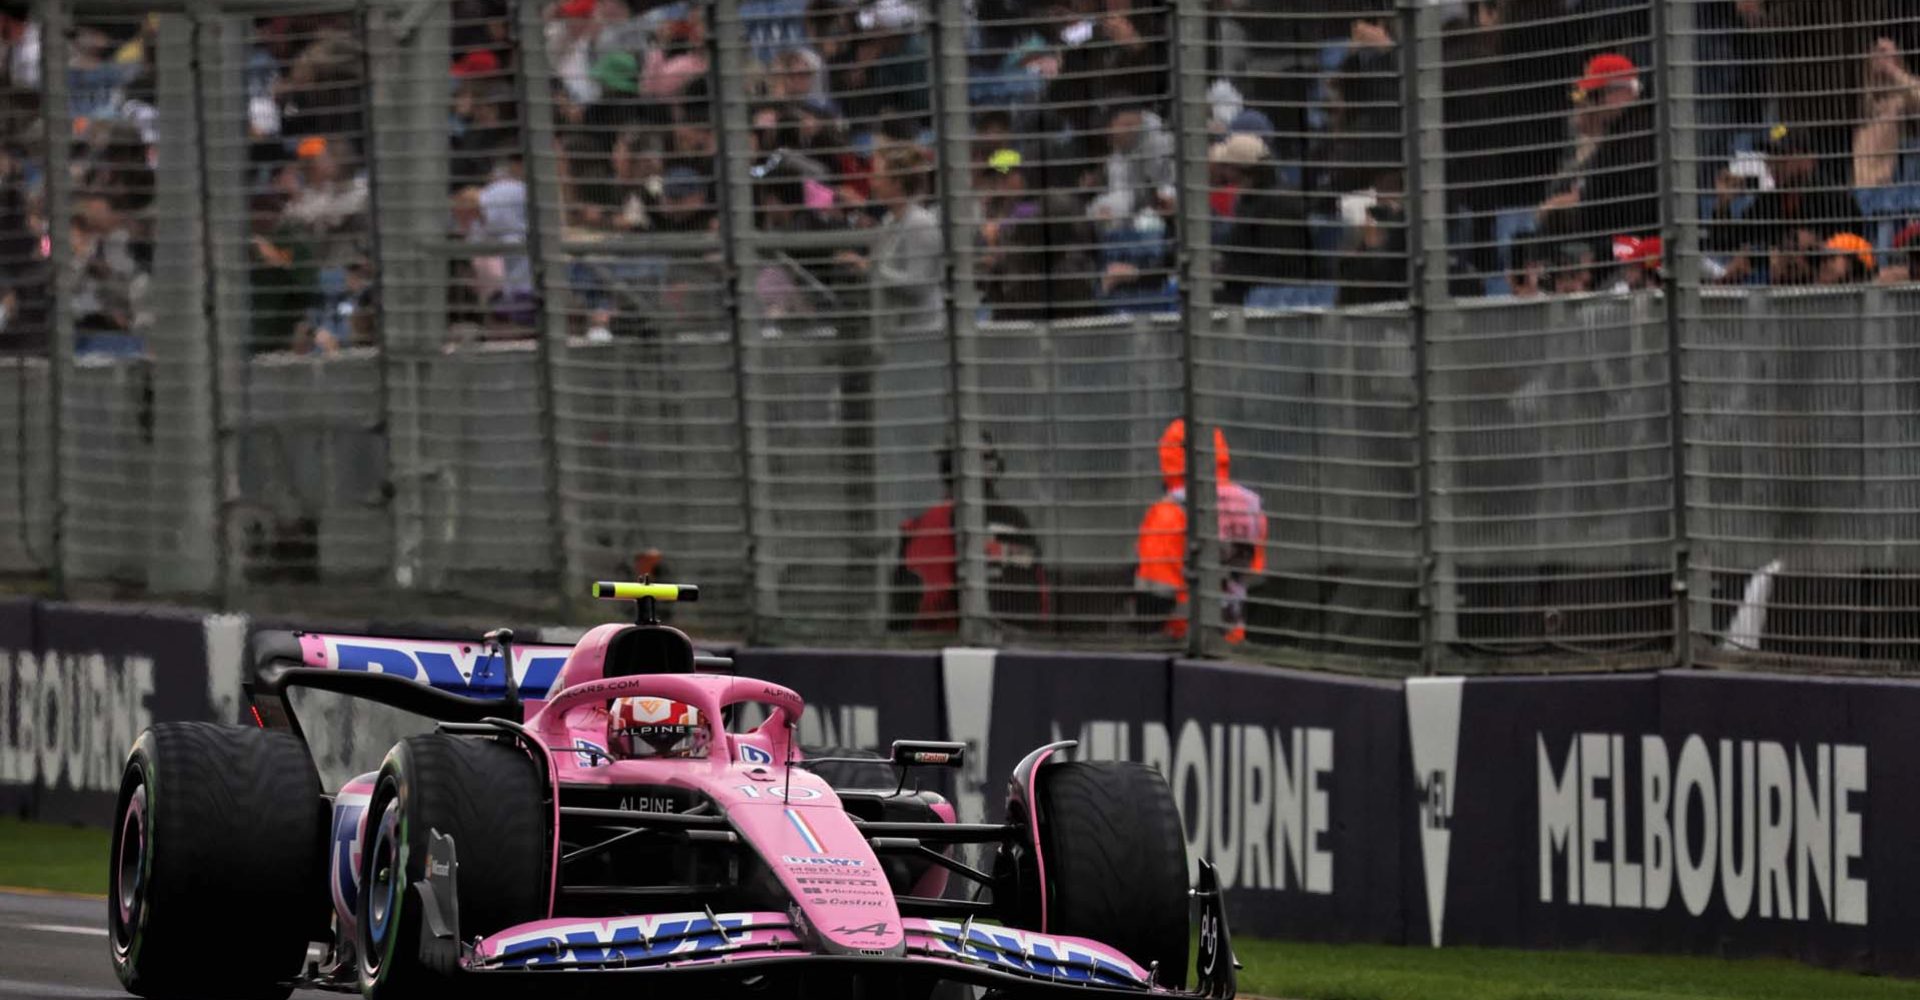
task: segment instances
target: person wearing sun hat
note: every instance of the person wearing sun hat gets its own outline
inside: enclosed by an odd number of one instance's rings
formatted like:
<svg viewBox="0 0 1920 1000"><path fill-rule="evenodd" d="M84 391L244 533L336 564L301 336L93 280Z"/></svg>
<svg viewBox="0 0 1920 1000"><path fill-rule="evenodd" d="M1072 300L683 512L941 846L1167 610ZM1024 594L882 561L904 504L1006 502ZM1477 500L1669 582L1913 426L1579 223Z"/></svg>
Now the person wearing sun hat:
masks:
<svg viewBox="0 0 1920 1000"><path fill-rule="evenodd" d="M1877 266L1877 262L1871 243L1857 233L1843 232L1830 237L1824 245L1825 253L1820 262L1817 279L1819 284L1828 285L1861 284L1873 282Z"/></svg>

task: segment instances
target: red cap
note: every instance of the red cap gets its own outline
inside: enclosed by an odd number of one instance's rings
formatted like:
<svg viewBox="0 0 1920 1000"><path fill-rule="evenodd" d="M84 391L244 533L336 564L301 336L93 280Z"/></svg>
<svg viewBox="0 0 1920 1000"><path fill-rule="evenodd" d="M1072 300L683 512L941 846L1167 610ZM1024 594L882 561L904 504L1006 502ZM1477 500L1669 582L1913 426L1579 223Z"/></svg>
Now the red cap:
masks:
<svg viewBox="0 0 1920 1000"><path fill-rule="evenodd" d="M565 19L589 19L593 16L595 9L595 0L565 0L556 8L556 16Z"/></svg>
<svg viewBox="0 0 1920 1000"><path fill-rule="evenodd" d="M457 77L470 77L497 73L500 68L500 61L493 52L486 50L475 50L465 54L452 66L452 74Z"/></svg>
<svg viewBox="0 0 1920 1000"><path fill-rule="evenodd" d="M1663 249L1663 241L1659 236L1639 237L1624 235L1614 238L1612 248L1614 261L1625 264L1647 264L1653 266L1659 266Z"/></svg>
<svg viewBox="0 0 1920 1000"><path fill-rule="evenodd" d="M1638 69L1630 59L1617 53L1603 53L1592 58L1586 65L1583 77L1577 85L1580 92L1590 92L1615 83L1638 83Z"/></svg>

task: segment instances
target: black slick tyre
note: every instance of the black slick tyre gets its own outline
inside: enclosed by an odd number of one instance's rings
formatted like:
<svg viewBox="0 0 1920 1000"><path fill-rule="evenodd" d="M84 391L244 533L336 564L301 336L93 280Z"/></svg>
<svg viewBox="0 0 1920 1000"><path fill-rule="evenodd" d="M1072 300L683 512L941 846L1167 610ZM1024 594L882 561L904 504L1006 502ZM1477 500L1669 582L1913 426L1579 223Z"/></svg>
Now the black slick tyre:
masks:
<svg viewBox="0 0 1920 1000"><path fill-rule="evenodd" d="M123 772L111 844L109 882L109 945L116 976L129 992L156 1000L191 997L218 1000L285 998L302 967L310 941L324 929L327 812L314 762L303 743L289 732L198 722L153 725L136 740Z"/></svg>
<svg viewBox="0 0 1920 1000"><path fill-rule="evenodd" d="M379 772L370 802L361 862L355 943L362 994L370 1000L399 1000L451 996L457 969L425 965L419 947L424 928L423 903L414 884L424 878L431 831L453 839L457 855L458 933L464 942L546 916L551 874L542 791L535 765L522 750L502 742L432 733L403 740L390 751Z"/></svg>
<svg viewBox="0 0 1920 1000"><path fill-rule="evenodd" d="M1164 987L1184 988L1189 951L1188 874L1184 828L1168 786L1160 774L1148 765L1130 762L1068 762L1042 766L1035 791L1047 889L1046 932L1088 938L1116 948L1142 966L1156 971L1156 982Z"/></svg>

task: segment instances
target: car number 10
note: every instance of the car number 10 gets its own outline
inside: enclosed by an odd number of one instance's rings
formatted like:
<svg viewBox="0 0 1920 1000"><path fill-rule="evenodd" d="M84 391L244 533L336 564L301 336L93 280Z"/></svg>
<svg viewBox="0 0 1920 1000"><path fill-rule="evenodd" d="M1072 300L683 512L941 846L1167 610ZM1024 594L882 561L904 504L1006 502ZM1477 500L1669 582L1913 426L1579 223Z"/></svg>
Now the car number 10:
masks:
<svg viewBox="0 0 1920 1000"><path fill-rule="evenodd" d="M764 789L751 785L736 786L747 798L756 799L764 795L784 801L801 801L818 799L821 795L817 790L806 788L798 788L790 789L785 785L771 786Z"/></svg>

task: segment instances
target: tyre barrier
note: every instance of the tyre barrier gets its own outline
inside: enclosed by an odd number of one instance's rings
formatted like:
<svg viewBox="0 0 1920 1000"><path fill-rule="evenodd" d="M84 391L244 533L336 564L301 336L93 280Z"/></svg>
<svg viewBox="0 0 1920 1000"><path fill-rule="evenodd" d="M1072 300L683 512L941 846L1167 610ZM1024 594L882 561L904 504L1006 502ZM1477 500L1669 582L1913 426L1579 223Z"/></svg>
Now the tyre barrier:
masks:
<svg viewBox="0 0 1920 1000"><path fill-rule="evenodd" d="M1920 912L1920 866L1907 858L1920 826L1920 681L1676 671L1597 676L1422 678L1401 682L1143 655L973 650L895 652L752 648L734 651L738 672L793 686L810 700L800 735L804 744L876 748L901 737L958 740L971 746L964 769L927 776L968 821L1000 818L1013 765L1037 743L1078 740L1070 759L1135 761L1155 767L1173 788L1189 856L1216 864L1238 931L1313 940L1789 956L1844 967L1920 975L1920 947L1907 932ZM237 720L248 622L235 616L18 600L0 600L0 806L5 815L106 825L135 735L154 723ZM417 720L371 720L349 705L309 731L326 788L343 772L372 771L395 740L424 731Z"/></svg>

